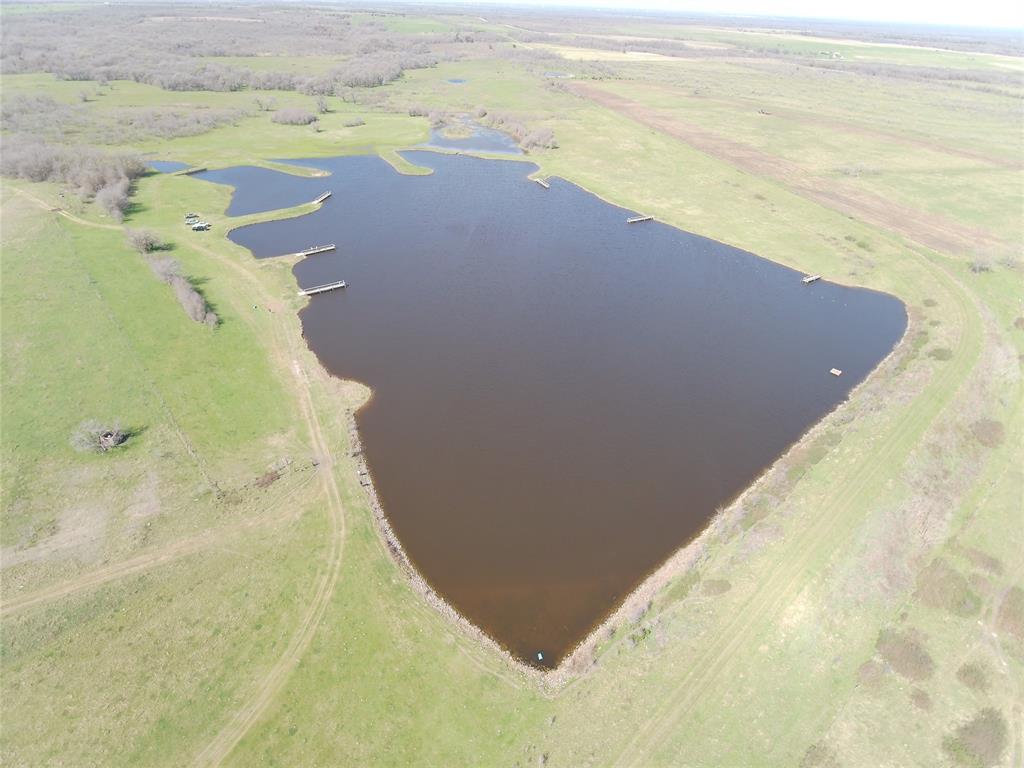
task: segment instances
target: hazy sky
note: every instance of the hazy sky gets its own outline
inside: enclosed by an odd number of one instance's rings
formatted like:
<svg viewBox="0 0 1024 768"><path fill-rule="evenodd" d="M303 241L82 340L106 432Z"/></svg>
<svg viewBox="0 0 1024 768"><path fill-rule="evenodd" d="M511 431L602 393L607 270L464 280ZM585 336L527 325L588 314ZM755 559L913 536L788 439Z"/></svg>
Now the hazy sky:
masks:
<svg viewBox="0 0 1024 768"><path fill-rule="evenodd" d="M544 0L503 0L508 3L535 6L613 7L636 10L644 9L727 14L868 20L887 22L918 22L948 25L989 26L1020 28L1024 25L1024 1L1019 0L892 0L730 0L557 0L548 3ZM502 0L483 0L483 2L499 2Z"/></svg>

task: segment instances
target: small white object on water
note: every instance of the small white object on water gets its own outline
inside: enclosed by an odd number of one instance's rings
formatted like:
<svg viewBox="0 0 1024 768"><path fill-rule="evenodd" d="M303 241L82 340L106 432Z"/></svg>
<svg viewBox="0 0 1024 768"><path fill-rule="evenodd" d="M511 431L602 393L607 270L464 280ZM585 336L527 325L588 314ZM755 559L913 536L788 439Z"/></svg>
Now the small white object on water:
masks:
<svg viewBox="0 0 1024 768"><path fill-rule="evenodd" d="M830 373L834 376L839 377L842 373L841 369L833 368L831 370L830 368Z"/></svg>
<svg viewBox="0 0 1024 768"><path fill-rule="evenodd" d="M543 660L543 654L540 652L538 652L537 655L538 660Z"/></svg>

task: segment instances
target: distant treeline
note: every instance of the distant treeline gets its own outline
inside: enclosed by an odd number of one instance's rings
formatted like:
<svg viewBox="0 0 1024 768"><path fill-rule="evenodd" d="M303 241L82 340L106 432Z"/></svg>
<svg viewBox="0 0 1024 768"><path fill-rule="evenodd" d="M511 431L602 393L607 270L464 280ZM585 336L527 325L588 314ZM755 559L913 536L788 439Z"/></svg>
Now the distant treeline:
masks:
<svg viewBox="0 0 1024 768"><path fill-rule="evenodd" d="M250 5L231 8L211 6L157 5L142 7L101 6L85 10L4 17L0 69L4 74L48 72L64 80L95 81L131 80L174 91L283 90L330 96L342 89L380 86L399 78L404 70L434 66L443 59L460 58L459 49L502 39L492 33L454 29L444 33L399 33L379 21L352 22L349 13L318 8L286 8ZM237 62L215 62L212 58L266 56L336 56L339 63L324 74L311 75L249 68Z"/></svg>

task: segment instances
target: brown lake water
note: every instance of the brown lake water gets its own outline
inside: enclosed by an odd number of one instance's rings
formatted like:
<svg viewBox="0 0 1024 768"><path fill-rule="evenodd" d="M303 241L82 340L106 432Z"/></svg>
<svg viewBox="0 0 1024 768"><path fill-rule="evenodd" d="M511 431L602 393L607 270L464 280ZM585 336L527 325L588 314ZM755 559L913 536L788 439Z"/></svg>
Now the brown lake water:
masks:
<svg viewBox="0 0 1024 768"><path fill-rule="evenodd" d="M889 295L822 282L804 286L800 273L748 253L656 222L626 225L627 212L557 178L548 191L526 179L534 165L416 151L405 157L435 171L431 176L401 176L376 156L289 162L330 171L330 177L306 178L246 167L200 174L201 178L236 186L230 214L286 207L334 192L322 209L305 217L238 228L229 237L262 258L333 241L337 251L307 258L294 268L300 286L346 280L349 288L314 297L300 316L307 341L329 371L368 384L375 394L356 416L373 479L387 516L411 559L429 583L457 609L524 662L553 667L647 575L706 526L717 508L728 503L870 372L902 336L907 320L903 303Z"/></svg>

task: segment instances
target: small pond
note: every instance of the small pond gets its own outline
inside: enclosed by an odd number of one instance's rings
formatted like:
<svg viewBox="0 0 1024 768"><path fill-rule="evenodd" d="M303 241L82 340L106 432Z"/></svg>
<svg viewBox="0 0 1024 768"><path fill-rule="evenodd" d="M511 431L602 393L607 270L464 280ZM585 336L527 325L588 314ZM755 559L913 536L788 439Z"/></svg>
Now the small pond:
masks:
<svg viewBox="0 0 1024 768"><path fill-rule="evenodd" d="M522 151L514 138L500 131L482 126L468 119L464 119L452 127L461 134L465 133L469 135L448 136L445 128L432 129L430 141L421 146L441 149L475 153L502 154L522 155Z"/></svg>
<svg viewBox="0 0 1024 768"><path fill-rule="evenodd" d="M160 173L171 173L189 168L189 164L175 161L159 160L145 160L146 166Z"/></svg>
<svg viewBox="0 0 1024 768"><path fill-rule="evenodd" d="M310 216L237 228L229 237L262 258L333 241L338 250L304 259L294 269L302 287L346 279L349 288L316 296L300 316L308 343L331 373L367 383L375 394L357 416L371 472L386 514L415 565L441 595L518 657L533 664L554 665L674 551L701 532L718 508L730 502L803 433L848 396L900 339L908 320L902 303L889 295L822 282L804 285L800 273L729 246L655 222L626 224L631 214L557 178L547 190L527 179L533 164L415 151L405 157L434 171L431 176L404 176L373 156L292 161L331 172L313 179L250 167L201 174L203 178L235 186L231 214L287 207L330 190L334 196Z"/></svg>

